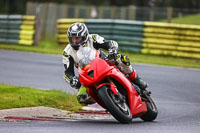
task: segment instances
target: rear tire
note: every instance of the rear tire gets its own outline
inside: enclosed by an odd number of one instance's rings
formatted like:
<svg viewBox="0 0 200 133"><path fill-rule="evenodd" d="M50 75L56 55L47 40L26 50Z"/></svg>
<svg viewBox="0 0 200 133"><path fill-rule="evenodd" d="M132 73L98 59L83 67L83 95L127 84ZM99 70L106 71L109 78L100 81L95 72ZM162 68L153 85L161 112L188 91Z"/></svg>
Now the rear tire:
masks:
<svg viewBox="0 0 200 133"><path fill-rule="evenodd" d="M157 108L155 104L149 94L144 94L144 98L146 103L147 109L147 113L140 118L145 121L150 121L148 122L155 120L157 118L158 112Z"/></svg>
<svg viewBox="0 0 200 133"><path fill-rule="evenodd" d="M116 95L109 89L110 88L106 86L102 86L98 91L99 97L107 108L109 112L113 115L113 117L119 121L121 123L125 123L123 124L130 123L132 120L132 114L129 108L129 107L125 101L125 99L123 102L116 98L115 99Z"/></svg>

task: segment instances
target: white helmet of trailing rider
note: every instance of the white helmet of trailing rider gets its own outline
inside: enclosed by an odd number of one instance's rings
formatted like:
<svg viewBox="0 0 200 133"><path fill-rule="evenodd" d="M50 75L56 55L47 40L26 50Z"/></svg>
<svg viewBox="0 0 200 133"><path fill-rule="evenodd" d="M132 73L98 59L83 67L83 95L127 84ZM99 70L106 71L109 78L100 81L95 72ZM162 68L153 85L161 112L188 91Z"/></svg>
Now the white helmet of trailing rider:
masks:
<svg viewBox="0 0 200 133"><path fill-rule="evenodd" d="M85 24L83 23L73 23L68 29L67 35L69 40L69 42L73 49L78 50L80 46L84 46L88 39L88 35L89 33L87 28Z"/></svg>

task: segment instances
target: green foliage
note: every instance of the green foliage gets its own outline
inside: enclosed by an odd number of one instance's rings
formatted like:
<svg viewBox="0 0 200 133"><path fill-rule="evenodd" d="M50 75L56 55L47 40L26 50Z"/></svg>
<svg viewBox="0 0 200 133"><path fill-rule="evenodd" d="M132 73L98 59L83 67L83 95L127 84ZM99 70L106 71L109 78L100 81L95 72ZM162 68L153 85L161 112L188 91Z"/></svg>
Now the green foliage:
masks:
<svg viewBox="0 0 200 133"><path fill-rule="evenodd" d="M185 1L181 0L165 0L165 3L163 3L167 6L169 6L177 8L199 8L200 7L200 3L199 0L183 0Z"/></svg>
<svg viewBox="0 0 200 133"><path fill-rule="evenodd" d="M78 103L75 95L70 94L57 90L39 90L27 87L13 86L12 85L0 84L0 109L6 109L13 108L26 107L45 106L50 107L67 110L74 111L80 109L81 109L81 105Z"/></svg>
<svg viewBox="0 0 200 133"><path fill-rule="evenodd" d="M169 7L167 6L178 8L186 8L195 9L193 8L199 9L200 5L200 1L198 0L184 0L184 3L183 0L122 0L124 1L120 0L0 0L0 13L3 14L25 14L26 12L26 6L27 2L47 3L57 3L62 4L85 5L108 6L114 6L112 5L119 6L127 6L131 5L142 6L150 7L148 6L165 7Z"/></svg>

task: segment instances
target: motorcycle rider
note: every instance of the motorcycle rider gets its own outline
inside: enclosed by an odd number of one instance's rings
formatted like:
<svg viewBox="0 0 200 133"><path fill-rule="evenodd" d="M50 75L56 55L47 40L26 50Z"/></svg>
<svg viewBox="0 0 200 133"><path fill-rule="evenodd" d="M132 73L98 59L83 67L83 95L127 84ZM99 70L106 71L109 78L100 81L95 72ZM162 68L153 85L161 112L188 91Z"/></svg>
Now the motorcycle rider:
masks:
<svg viewBox="0 0 200 133"><path fill-rule="evenodd" d="M116 58L117 66L119 70L123 73L135 84L142 90L144 90L148 87L147 83L142 80L138 75L131 65L128 57L124 55L119 54L118 51L118 44L116 41L110 40L106 40L102 37L97 34L89 34L88 30L85 24L83 23L73 23L68 29L67 35L69 40L69 44L66 47L63 52L63 61L65 70L64 73L64 77L66 82L70 84L70 86L74 88L79 89L77 96L78 102L82 104L90 104L95 103L87 93L87 89L83 87L81 89L81 84L78 77L75 75L74 70L74 65L77 69L78 65L77 58L77 51L82 47L89 47L96 50L99 50L102 55L104 55L104 54L101 50L101 48L107 50L108 52L108 56Z"/></svg>

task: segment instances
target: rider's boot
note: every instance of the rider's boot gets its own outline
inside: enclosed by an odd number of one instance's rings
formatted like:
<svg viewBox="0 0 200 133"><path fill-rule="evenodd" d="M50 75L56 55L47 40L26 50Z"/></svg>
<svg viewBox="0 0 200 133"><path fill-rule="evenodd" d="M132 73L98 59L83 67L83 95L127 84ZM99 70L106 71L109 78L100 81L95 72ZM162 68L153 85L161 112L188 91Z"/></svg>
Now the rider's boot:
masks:
<svg viewBox="0 0 200 133"><path fill-rule="evenodd" d="M147 82L143 81L138 75L133 68L133 72L129 75L129 79L135 84L142 90L146 90L146 89L148 86Z"/></svg>
<svg viewBox="0 0 200 133"><path fill-rule="evenodd" d="M92 104L96 103L95 100L92 99L91 96L88 95L87 90L86 88L80 88L77 95L77 99L80 104L84 106L89 105L87 104Z"/></svg>

